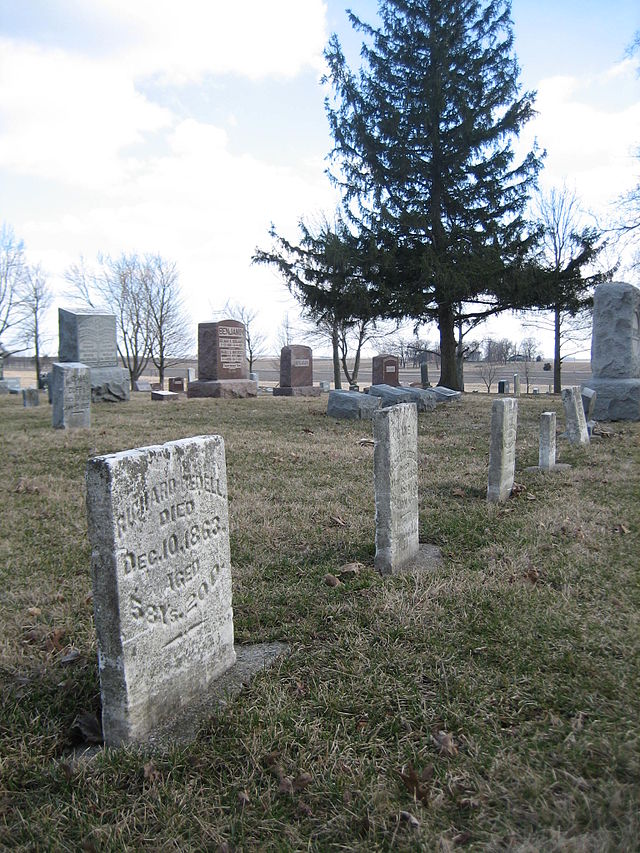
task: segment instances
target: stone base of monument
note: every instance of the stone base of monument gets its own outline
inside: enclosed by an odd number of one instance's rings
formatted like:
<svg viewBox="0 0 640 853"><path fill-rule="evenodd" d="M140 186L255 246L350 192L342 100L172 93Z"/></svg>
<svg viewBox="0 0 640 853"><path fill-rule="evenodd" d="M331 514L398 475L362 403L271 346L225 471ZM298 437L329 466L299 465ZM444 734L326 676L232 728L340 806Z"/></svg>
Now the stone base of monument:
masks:
<svg viewBox="0 0 640 853"><path fill-rule="evenodd" d="M238 379L229 379L227 380L214 380L204 381L198 380L189 384L187 394L188 398L240 398L257 397L258 393L258 383L252 380Z"/></svg>
<svg viewBox="0 0 640 853"><path fill-rule="evenodd" d="M273 392L273 396L284 396L289 397L296 396L313 397L320 396L322 392L321 386L299 386L297 387L274 387Z"/></svg>
<svg viewBox="0 0 640 853"><path fill-rule="evenodd" d="M595 421L640 420L640 378L615 379L591 377L584 385L584 387L594 390L597 395L590 414Z"/></svg>
<svg viewBox="0 0 640 853"><path fill-rule="evenodd" d="M130 376L128 370L114 366L103 368L90 368L91 394L91 402L122 402L130 400Z"/></svg>
<svg viewBox="0 0 640 853"><path fill-rule="evenodd" d="M418 552L414 557L398 566L394 567L393 572L383 571L377 566L375 567L384 575L402 575L416 572L431 571L443 567L443 559L441 549L437 546L420 542Z"/></svg>
<svg viewBox="0 0 640 853"><path fill-rule="evenodd" d="M151 390L151 400L164 401L176 400L179 398L179 394L176 392L161 390Z"/></svg>

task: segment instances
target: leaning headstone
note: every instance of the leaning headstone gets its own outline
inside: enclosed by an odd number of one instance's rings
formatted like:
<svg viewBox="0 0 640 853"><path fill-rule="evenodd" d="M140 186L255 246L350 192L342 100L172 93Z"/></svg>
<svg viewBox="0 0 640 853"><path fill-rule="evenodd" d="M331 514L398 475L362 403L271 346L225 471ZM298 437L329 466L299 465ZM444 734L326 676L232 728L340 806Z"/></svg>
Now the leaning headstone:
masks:
<svg viewBox="0 0 640 853"><path fill-rule="evenodd" d="M176 393L183 393L185 389L184 383L184 379L181 377L171 377L168 381L168 391Z"/></svg>
<svg viewBox="0 0 640 853"><path fill-rule="evenodd" d="M312 351L310 347L301 345L291 345L282 347L280 358L280 375L279 386L273 389L273 396L319 396L321 392L320 386L313 386L313 364Z"/></svg>
<svg viewBox="0 0 640 853"><path fill-rule="evenodd" d="M640 420L640 288L630 284L617 282L599 284L594 293L593 321L591 355L592 377L584 384L598 393L592 414L593 419L600 421L625 420Z"/></svg>
<svg viewBox="0 0 640 853"><path fill-rule="evenodd" d="M515 454L517 423L517 401L514 397L501 400L495 400L492 405L491 432L487 500L491 502L501 502L506 500L509 496L513 487L515 471Z"/></svg>
<svg viewBox="0 0 640 853"><path fill-rule="evenodd" d="M581 396L584 414L587 422L593 419L593 413L597 397L597 393L593 389L583 386L581 392Z"/></svg>
<svg viewBox="0 0 640 853"><path fill-rule="evenodd" d="M160 401L170 401L179 399L179 393L172 391L167 391L160 389L156 390L151 390L151 400Z"/></svg>
<svg viewBox="0 0 640 853"><path fill-rule="evenodd" d="M565 417L566 427L566 436L571 444L589 444L589 436L579 386L572 386L563 389L561 394Z"/></svg>
<svg viewBox="0 0 640 853"><path fill-rule="evenodd" d="M87 499L95 621L98 643L104 741L109 746L142 740L167 719L181 713L204 693L210 684L235 663L226 471L223 437L212 434L94 458L87 466Z"/></svg>
<svg viewBox="0 0 640 853"><path fill-rule="evenodd" d="M374 395L335 389L330 391L328 396L327 415L334 418L372 420L376 410L381 409L381 398Z"/></svg>
<svg viewBox="0 0 640 853"><path fill-rule="evenodd" d="M513 376L513 380L514 396L519 397L521 393L519 373L515 373Z"/></svg>
<svg viewBox="0 0 640 853"><path fill-rule="evenodd" d="M86 365L79 363L58 363L54 362L52 366L52 424L54 428L90 428L91 381L90 376L90 370Z"/></svg>
<svg viewBox="0 0 640 853"><path fill-rule="evenodd" d="M381 398L383 407L391 406L402 403L410 403L414 401L409 389L402 388L385 384L379 384L370 386L368 393Z"/></svg>
<svg viewBox="0 0 640 853"><path fill-rule="evenodd" d="M217 322L198 324L198 380L189 383L187 397L242 398L257 396L258 390L257 382L248 379L248 363L246 357L246 334L244 325L238 321L228 319Z"/></svg>
<svg viewBox="0 0 640 853"><path fill-rule="evenodd" d="M383 384L393 386L399 385L399 361L398 357L393 355L381 354L372 358L372 385L379 385Z"/></svg>
<svg viewBox="0 0 640 853"><path fill-rule="evenodd" d="M88 309L77 309L71 310L59 308L59 363L82 363L90 368L91 396L93 402L118 402L130 400L130 373L119 365L116 338L116 315Z"/></svg>
<svg viewBox="0 0 640 853"><path fill-rule="evenodd" d="M22 390L23 403L23 407L27 408L30 407L38 406L40 401L39 392L37 388L33 387L31 387Z"/></svg>
<svg viewBox="0 0 640 853"><path fill-rule="evenodd" d="M376 523L375 528L376 550L374 562L375 567L381 574L392 574L417 557L419 549L418 526L417 410L414 404L399 404L376 412L374 419L374 471Z"/></svg>
<svg viewBox="0 0 640 853"><path fill-rule="evenodd" d="M552 470L556 464L556 412L545 412L541 414L540 427L539 450L539 467L541 470L548 471Z"/></svg>

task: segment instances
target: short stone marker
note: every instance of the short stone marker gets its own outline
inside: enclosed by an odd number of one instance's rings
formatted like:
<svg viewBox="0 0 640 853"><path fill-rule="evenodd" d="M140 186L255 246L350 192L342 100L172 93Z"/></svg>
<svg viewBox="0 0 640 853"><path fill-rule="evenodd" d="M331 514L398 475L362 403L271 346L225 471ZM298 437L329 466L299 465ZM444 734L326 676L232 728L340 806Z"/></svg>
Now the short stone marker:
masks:
<svg viewBox="0 0 640 853"><path fill-rule="evenodd" d="M52 424L54 428L90 428L91 383L89 367L80 363L60 363L54 362L51 370L52 380L51 384L52 394Z"/></svg>
<svg viewBox="0 0 640 853"><path fill-rule="evenodd" d="M509 394L509 380L498 380L498 394Z"/></svg>
<svg viewBox="0 0 640 853"><path fill-rule="evenodd" d="M326 393L328 393L331 389L331 383L328 381L320 381L319 386L321 390L321 392Z"/></svg>
<svg viewBox="0 0 640 853"><path fill-rule="evenodd" d="M174 401L179 399L179 393L172 391L167 391L160 389L157 390L153 389L151 391L151 400L160 401Z"/></svg>
<svg viewBox="0 0 640 853"><path fill-rule="evenodd" d="M313 362L312 351L310 347L301 345L291 345L282 347L280 358L280 373L279 386L273 389L273 396L319 396L321 392L320 386L313 386Z"/></svg>
<svg viewBox="0 0 640 853"><path fill-rule="evenodd" d="M371 420L376 410L380 409L382 401L380 397L362 393L335 389L330 391L328 396L327 415L334 418Z"/></svg>
<svg viewBox="0 0 640 853"><path fill-rule="evenodd" d="M515 454L517 423L517 401L514 397L501 400L495 400L492 405L491 432L487 501L495 503L505 501L509 496L513 487L515 471Z"/></svg>
<svg viewBox="0 0 640 853"><path fill-rule="evenodd" d="M555 467L556 461L556 412L545 412L541 414L540 427L539 452L539 469L546 471L550 471Z"/></svg>
<svg viewBox="0 0 640 853"><path fill-rule="evenodd" d="M591 418L600 421L625 420L640 420L640 288L634 285L620 282L607 282L597 286L594 293L593 321L591 355L592 376L584 385L598 393Z"/></svg>
<svg viewBox="0 0 640 853"><path fill-rule="evenodd" d="M0 379L0 394L19 393L20 389L20 378L7 378L5 379Z"/></svg>
<svg viewBox="0 0 640 853"><path fill-rule="evenodd" d="M59 363L82 363L90 368L91 393L92 401L118 402L130 400L130 384L129 371L119 366L116 337L116 319L114 315L91 309L77 309L71 310L59 308Z"/></svg>
<svg viewBox="0 0 640 853"><path fill-rule="evenodd" d="M190 438L95 458L87 466L87 499L95 621L98 643L104 741L109 746L143 740L158 725L183 711L235 662L226 473L223 437L214 435Z"/></svg>
<svg viewBox="0 0 640 853"><path fill-rule="evenodd" d="M382 574L391 574L435 565L442 560L439 550L431 546L420 546L418 535L418 471L417 448L417 409L413 403L404 403L378 410L374 416L374 476L375 498L375 568Z"/></svg>
<svg viewBox="0 0 640 853"><path fill-rule="evenodd" d="M580 386L573 386L562 389L561 394L565 417L566 427L566 436L571 444L589 444L589 437L581 396Z"/></svg>
<svg viewBox="0 0 640 853"><path fill-rule="evenodd" d="M198 327L198 380L189 383L187 397L244 398L257 396L258 390L257 382L248 379L248 363L246 357L246 333L244 325L238 321L229 319L211 323L201 323Z"/></svg>
<svg viewBox="0 0 640 853"><path fill-rule="evenodd" d="M383 384L391 386L399 386L399 361L398 356L383 354L373 357L372 362L372 385L379 385Z"/></svg>
<svg viewBox="0 0 640 853"><path fill-rule="evenodd" d="M38 389L34 387L30 387L22 390L23 406L26 408L38 406L40 402L40 398Z"/></svg>
<svg viewBox="0 0 640 853"><path fill-rule="evenodd" d="M460 400L461 396L461 392L456 390L450 389L444 386L438 386L440 385L428 389L429 394L435 395L437 402L452 402Z"/></svg>
<svg viewBox="0 0 640 853"><path fill-rule="evenodd" d="M399 386L399 390L400 390L409 394L412 402L416 403L418 412L433 411L436 407L437 403L437 399L430 391L430 389L426 389L410 386Z"/></svg>
<svg viewBox="0 0 640 853"><path fill-rule="evenodd" d="M521 393L520 381L519 374L515 373L513 376L513 380L514 396L519 397Z"/></svg>
<svg viewBox="0 0 640 853"><path fill-rule="evenodd" d="M185 385L183 377L171 377L168 381L168 391L176 393L184 393L185 389Z"/></svg>
<svg viewBox="0 0 640 853"><path fill-rule="evenodd" d="M427 361L423 361L420 365L421 384L424 389L426 389L430 387L428 368L428 364Z"/></svg>
<svg viewBox="0 0 640 853"><path fill-rule="evenodd" d="M152 386L150 382L146 380L137 380L134 384L134 390L138 392L149 392L153 390Z"/></svg>

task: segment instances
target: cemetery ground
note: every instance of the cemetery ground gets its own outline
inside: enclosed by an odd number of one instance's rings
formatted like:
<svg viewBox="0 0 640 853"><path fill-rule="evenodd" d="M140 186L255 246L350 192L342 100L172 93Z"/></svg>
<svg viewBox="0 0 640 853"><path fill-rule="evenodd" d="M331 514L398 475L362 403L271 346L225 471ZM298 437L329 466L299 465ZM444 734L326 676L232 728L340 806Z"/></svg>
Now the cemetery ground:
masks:
<svg viewBox="0 0 640 853"><path fill-rule="evenodd" d="M520 397L515 490L503 505L486 502L491 397L485 392L419 416L420 536L443 550L444 566L419 574L383 578L374 572L373 448L371 423L328 419L322 399L187 400L161 404L135 394L129 404L93 405L91 431L52 430L49 405L23 410L19 397L0 397L0 562L3 594L0 599L0 847L19 850L454 850L634 850L640 836L640 692L638 538L640 527L640 423L612 423L586 449L558 441L558 461L572 463L571 470L548 475L524 470L537 463L540 413L552 409L564 424L560 397ZM236 644L284 641L290 650L224 707L214 707L193 741L162 748L95 749L88 761L72 752L98 738L99 688L92 610L84 478L89 456L209 433L223 434L226 445Z"/></svg>

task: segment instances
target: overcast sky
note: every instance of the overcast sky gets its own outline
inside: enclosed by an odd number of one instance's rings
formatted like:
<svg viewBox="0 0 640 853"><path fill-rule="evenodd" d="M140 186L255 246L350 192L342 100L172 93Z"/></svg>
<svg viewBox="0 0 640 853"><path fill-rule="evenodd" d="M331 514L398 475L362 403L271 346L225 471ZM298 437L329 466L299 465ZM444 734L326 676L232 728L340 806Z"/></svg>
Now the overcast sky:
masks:
<svg viewBox="0 0 640 853"><path fill-rule="evenodd" d="M177 263L194 329L230 298L258 310L260 326L273 338L286 310L295 315L295 305L273 271L249 264L255 246L267 247L269 224L295 239L297 218L332 211L336 200L324 173L330 142L319 79L323 69L322 50L334 30L355 59L359 42L348 25L344 0L236 0L232 3L207 0L0 0L0 216L25 242L29 261L43 264L57 293L64 291L63 271L81 256L93 261L97 253L158 252ZM527 128L524 143L536 140L548 151L542 184L575 186L585 207L604 217L617 195L637 184L639 160L633 155L640 143L640 85L636 60L625 59L625 50L640 27L640 3L632 0L513 0L515 43L525 89L536 89L538 117ZM349 6L368 22L376 18L375 0L355 0ZM57 350L57 321L52 311L50 353Z"/></svg>

